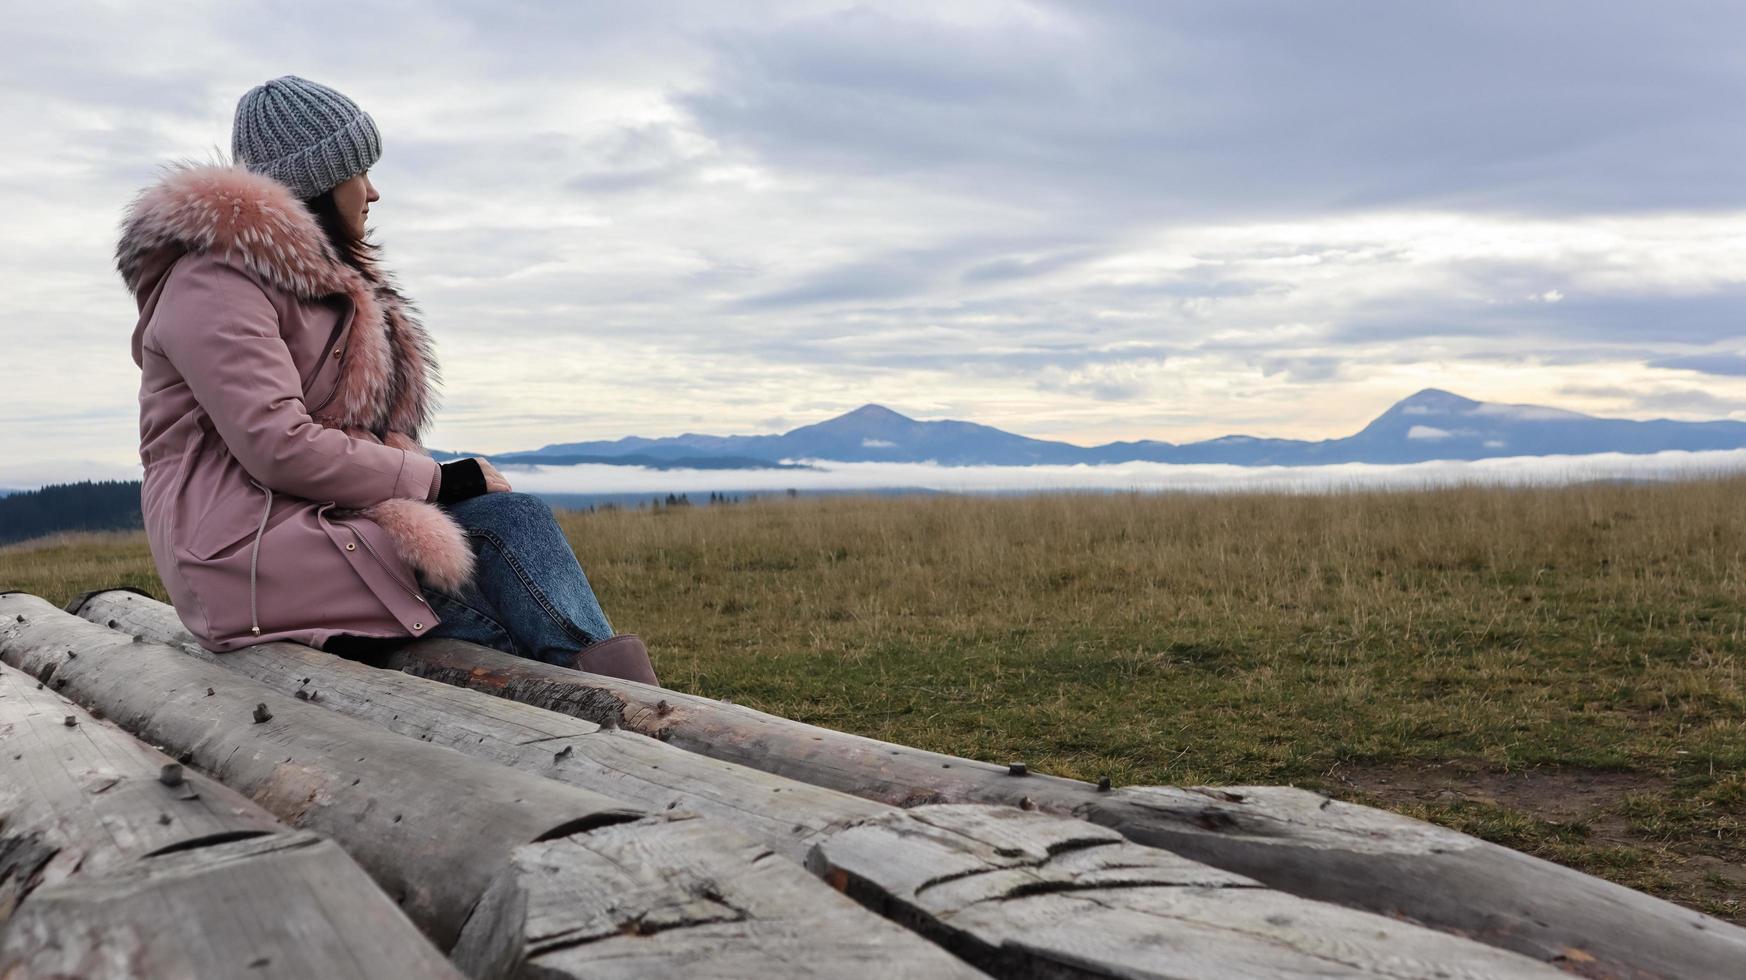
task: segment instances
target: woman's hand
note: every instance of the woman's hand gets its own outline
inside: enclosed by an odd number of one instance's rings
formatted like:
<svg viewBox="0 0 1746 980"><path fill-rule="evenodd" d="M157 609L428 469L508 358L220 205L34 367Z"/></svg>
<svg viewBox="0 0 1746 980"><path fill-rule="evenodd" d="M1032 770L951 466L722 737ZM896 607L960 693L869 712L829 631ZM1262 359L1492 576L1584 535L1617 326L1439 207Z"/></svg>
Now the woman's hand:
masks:
<svg viewBox="0 0 1746 980"><path fill-rule="evenodd" d="M501 475L489 461L482 457L477 457L486 485L486 492L508 492L512 490L510 483Z"/></svg>

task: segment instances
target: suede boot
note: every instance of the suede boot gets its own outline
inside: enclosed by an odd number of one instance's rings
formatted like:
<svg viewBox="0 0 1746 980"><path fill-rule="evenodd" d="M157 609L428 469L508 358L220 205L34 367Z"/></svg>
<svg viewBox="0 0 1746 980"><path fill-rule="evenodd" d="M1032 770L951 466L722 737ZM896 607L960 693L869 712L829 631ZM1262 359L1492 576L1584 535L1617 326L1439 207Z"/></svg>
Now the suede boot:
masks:
<svg viewBox="0 0 1746 980"><path fill-rule="evenodd" d="M569 666L574 669L616 678L625 679L658 686L658 680L644 644L636 634L620 634L584 647L575 654Z"/></svg>

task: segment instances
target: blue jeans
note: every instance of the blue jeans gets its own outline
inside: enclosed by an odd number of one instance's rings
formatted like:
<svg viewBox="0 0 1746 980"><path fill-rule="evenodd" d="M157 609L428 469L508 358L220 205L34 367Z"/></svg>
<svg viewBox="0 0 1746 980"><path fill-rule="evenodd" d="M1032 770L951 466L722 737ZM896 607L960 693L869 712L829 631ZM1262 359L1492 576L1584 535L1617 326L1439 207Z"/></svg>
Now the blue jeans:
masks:
<svg viewBox="0 0 1746 980"><path fill-rule="evenodd" d="M454 594L424 586L426 598L442 621L425 636L448 637L486 645L516 655L547 662L566 663L578 649L615 635L576 557L547 504L536 496L513 491L484 494L447 506L450 513L468 534L477 558L473 583Z"/></svg>

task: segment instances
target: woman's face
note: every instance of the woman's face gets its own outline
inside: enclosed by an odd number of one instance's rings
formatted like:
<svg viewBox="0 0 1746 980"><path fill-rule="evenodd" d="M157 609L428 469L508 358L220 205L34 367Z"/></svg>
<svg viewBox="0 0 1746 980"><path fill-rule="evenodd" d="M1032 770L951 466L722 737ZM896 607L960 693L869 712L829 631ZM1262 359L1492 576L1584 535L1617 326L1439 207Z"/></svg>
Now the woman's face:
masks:
<svg viewBox="0 0 1746 980"><path fill-rule="evenodd" d="M365 234L365 225L371 203L379 200L379 195L369 180L367 171L349 178L334 188L333 197L339 217L348 235L354 240L361 240Z"/></svg>

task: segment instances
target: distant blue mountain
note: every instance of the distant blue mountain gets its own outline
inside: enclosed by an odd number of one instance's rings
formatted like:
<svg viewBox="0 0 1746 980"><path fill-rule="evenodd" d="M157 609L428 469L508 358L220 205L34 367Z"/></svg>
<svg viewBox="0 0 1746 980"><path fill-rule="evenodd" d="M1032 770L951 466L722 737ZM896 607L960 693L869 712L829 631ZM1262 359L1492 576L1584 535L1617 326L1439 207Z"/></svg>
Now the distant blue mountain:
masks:
<svg viewBox="0 0 1746 980"><path fill-rule="evenodd" d="M439 461L448 461L468 456L488 456L497 466L536 465L558 466L586 464L636 466L659 470L682 469L710 469L719 470L752 469L809 470L815 468L804 464L788 463L738 456L713 456L703 455L680 457L639 454L616 455L578 454L539 451L498 454L460 453L431 449L431 455Z"/></svg>
<svg viewBox="0 0 1746 980"><path fill-rule="evenodd" d="M1467 460L1511 456L1580 455L1608 452L1643 454L1671 450L1720 450L1746 447L1746 423L1731 421L1688 422L1668 420L1639 421L1601 418L1550 407L1481 402L1436 389L1426 389L1393 406L1359 432L1349 437L1279 449L1280 462L1296 465L1330 462L1412 462L1443 459Z"/></svg>
<svg viewBox="0 0 1746 980"><path fill-rule="evenodd" d="M1670 450L1746 449L1746 423L1730 421L1695 422L1604 419L1549 407L1480 402L1437 389L1427 389L1399 402L1352 436L1316 441L1266 438L1238 435L1182 444L1148 440L1084 447L1062 442L1034 439L963 420L919 421L872 403L840 416L777 435L719 436L692 434L661 438L629 437L617 440L552 444L537 450L492 456L496 461L560 465L581 460L622 465L679 465L730 468L765 467L796 460L859 462L933 462L945 465L1007 465L1105 463L1140 461L1296 466L1347 462L1390 463L1612 452L1639 454Z"/></svg>
<svg viewBox="0 0 1746 980"><path fill-rule="evenodd" d="M934 461L946 465L1064 463L1081 461L1086 449L1065 443L1031 439L986 426L962 421L919 421L872 403L835 418L777 435L743 436L713 436L693 434L657 439L633 437L607 442L551 444L521 457L578 455L605 456L639 455L675 459L727 456L749 457L771 461L809 459L841 461Z"/></svg>

